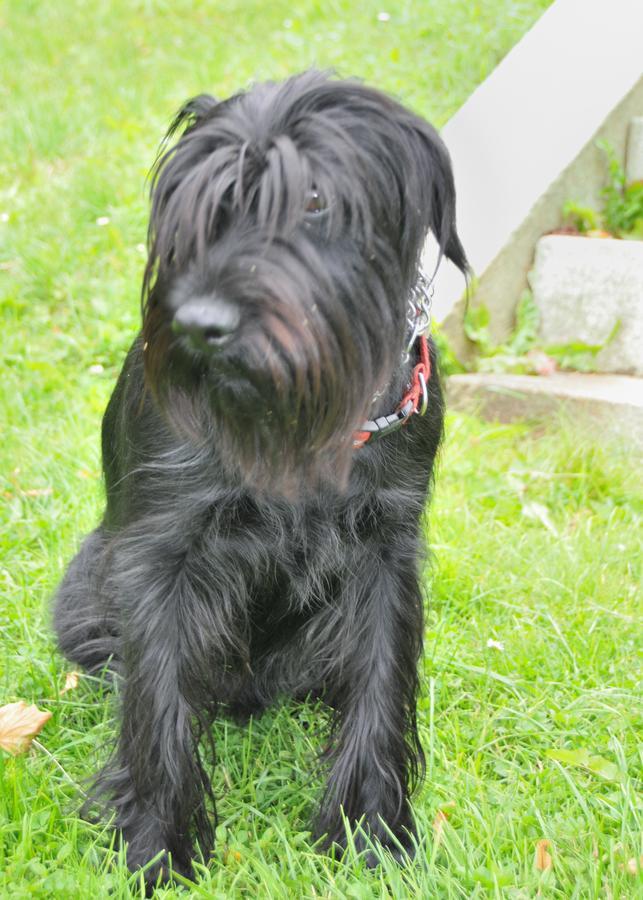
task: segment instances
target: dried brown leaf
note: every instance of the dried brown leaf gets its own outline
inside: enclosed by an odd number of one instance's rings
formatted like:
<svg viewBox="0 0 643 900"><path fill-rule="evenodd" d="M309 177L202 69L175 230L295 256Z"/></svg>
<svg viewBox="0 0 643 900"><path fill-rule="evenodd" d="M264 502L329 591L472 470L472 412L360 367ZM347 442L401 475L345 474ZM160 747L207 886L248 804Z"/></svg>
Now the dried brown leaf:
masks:
<svg viewBox="0 0 643 900"><path fill-rule="evenodd" d="M448 819L446 814L442 810L438 810L434 819L433 824L434 837L436 848L441 844L443 828L445 823Z"/></svg>
<svg viewBox="0 0 643 900"><path fill-rule="evenodd" d="M444 826L448 819L450 808L455 807L455 801L451 801L446 804L444 808L437 810L436 815L432 824L436 848L440 846L442 838Z"/></svg>
<svg viewBox="0 0 643 900"><path fill-rule="evenodd" d="M629 874L633 876L638 876L639 869L643 870L643 854L638 860L634 857L629 859L625 864L621 864L619 868Z"/></svg>
<svg viewBox="0 0 643 900"><path fill-rule="evenodd" d="M98 474L97 472L85 469L80 469L75 473L81 478L89 480L98 478Z"/></svg>
<svg viewBox="0 0 643 900"><path fill-rule="evenodd" d="M78 686L78 682L80 673L76 671L71 671L66 674L64 688L60 691L61 695L69 691L74 689Z"/></svg>
<svg viewBox="0 0 643 900"><path fill-rule="evenodd" d="M0 748L14 755L24 752L28 749L33 739L41 730L52 714L48 712L39 710L35 705L27 705L23 700L0 707Z"/></svg>
<svg viewBox="0 0 643 900"><path fill-rule="evenodd" d="M539 871L548 871L552 869L553 865L553 861L551 856L548 851L551 846L550 840L542 839L537 842L535 856L535 868Z"/></svg>

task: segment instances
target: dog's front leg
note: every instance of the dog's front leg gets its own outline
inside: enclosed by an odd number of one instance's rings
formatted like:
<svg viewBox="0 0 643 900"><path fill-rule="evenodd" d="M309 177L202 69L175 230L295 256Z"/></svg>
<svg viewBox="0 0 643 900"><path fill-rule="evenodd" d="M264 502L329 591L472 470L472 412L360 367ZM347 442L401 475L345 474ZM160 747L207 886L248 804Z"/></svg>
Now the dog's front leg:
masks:
<svg viewBox="0 0 643 900"><path fill-rule="evenodd" d="M395 853L408 845L412 827L408 796L415 775L422 764L422 752L417 738L416 719L417 668L422 638L422 605L416 572L416 560L409 549L374 547L356 561L342 591L338 629L329 653L335 654L336 662L329 681L332 687L326 694L336 713L331 745L329 777L317 825L317 833L326 835L326 844L346 845L346 831L342 813L351 825L360 822L364 832ZM363 842L358 833L355 844L362 846Z"/></svg>
<svg viewBox="0 0 643 900"><path fill-rule="evenodd" d="M120 734L115 755L98 780L98 788L107 795L116 811L116 822L128 844L127 857L130 868L142 867L160 852L164 855L145 873L148 883L168 875L167 853L171 854L174 869L189 874L193 848L192 837L195 833L205 855L212 845L212 826L205 802L209 792L209 783L199 757L198 738L201 724L206 728L212 717L216 682L224 647L223 634L229 639L232 629L220 620L224 604L209 583L218 569L215 555L206 567L204 556L194 545L179 555L170 540L164 547L158 539L154 547L148 538L140 554L140 544L131 540L119 555L120 546L115 549L116 583L120 590L123 627L123 673ZM127 548L136 548L135 558Z"/></svg>

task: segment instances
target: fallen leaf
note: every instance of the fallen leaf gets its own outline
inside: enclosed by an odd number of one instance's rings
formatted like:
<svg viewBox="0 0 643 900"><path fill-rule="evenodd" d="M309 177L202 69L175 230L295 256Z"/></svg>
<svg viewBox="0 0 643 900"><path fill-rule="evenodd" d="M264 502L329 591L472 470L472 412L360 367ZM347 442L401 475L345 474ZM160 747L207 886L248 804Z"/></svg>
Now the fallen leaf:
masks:
<svg viewBox="0 0 643 900"><path fill-rule="evenodd" d="M551 533L556 537L558 534L557 530L550 517L549 511L546 506L535 501L530 501L523 504L522 509L522 513L525 517L539 521Z"/></svg>
<svg viewBox="0 0 643 900"><path fill-rule="evenodd" d="M433 822L433 829L436 848L440 845L442 839L442 835L444 824L448 821L448 817L442 810L438 810Z"/></svg>
<svg viewBox="0 0 643 900"><path fill-rule="evenodd" d="M84 469L79 469L76 473L78 476L84 479L93 479L99 477L98 473Z"/></svg>
<svg viewBox="0 0 643 900"><path fill-rule="evenodd" d="M552 869L553 865L552 858L548 851L551 845L550 841L546 839L540 839L536 845L535 860L534 864L536 869L539 871L548 871Z"/></svg>
<svg viewBox="0 0 643 900"><path fill-rule="evenodd" d="M643 854L638 860L635 858L631 858L624 864L622 864L618 867L622 870L633 876L637 876L640 868L643 870Z"/></svg>
<svg viewBox="0 0 643 900"><path fill-rule="evenodd" d="M242 858L241 852L237 850L233 850L228 847L226 847L223 854L223 861L225 865L229 865L233 862L240 862Z"/></svg>
<svg viewBox="0 0 643 900"><path fill-rule="evenodd" d="M582 748L575 750L568 750L564 749L556 750L548 750L545 755L549 758L565 764L582 768L587 770L609 781L618 781L622 780L622 775L616 764L600 756L592 756L586 748Z"/></svg>
<svg viewBox="0 0 643 900"><path fill-rule="evenodd" d="M432 824L436 849L440 846L442 838L444 826L448 819L449 812L448 807L455 807L455 801L451 801L445 805L445 807L437 810L434 820Z"/></svg>
<svg viewBox="0 0 643 900"><path fill-rule="evenodd" d="M53 493L53 489L49 487L44 488L24 490L24 496L30 497L49 496Z"/></svg>
<svg viewBox="0 0 643 900"><path fill-rule="evenodd" d="M25 752L29 747L33 738L39 733L45 724L51 717L52 713L39 710L35 705L27 705L23 700L0 707L0 747L13 755Z"/></svg>
<svg viewBox="0 0 643 900"><path fill-rule="evenodd" d="M80 673L76 671L71 671L66 674L64 688L60 691L61 695L69 691L74 689L78 686L78 682Z"/></svg>
<svg viewBox="0 0 643 900"><path fill-rule="evenodd" d="M535 373L540 376L548 376L556 373L557 365L555 359L550 356L545 352L537 350L531 350L526 354Z"/></svg>

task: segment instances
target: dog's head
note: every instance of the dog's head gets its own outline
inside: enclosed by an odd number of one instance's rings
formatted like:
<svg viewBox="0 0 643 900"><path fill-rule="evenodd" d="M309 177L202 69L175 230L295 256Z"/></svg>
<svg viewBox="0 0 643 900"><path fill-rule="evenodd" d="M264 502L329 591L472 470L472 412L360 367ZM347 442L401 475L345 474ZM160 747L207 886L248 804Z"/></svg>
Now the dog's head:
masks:
<svg viewBox="0 0 643 900"><path fill-rule="evenodd" d="M442 251L463 270L467 263L455 229L455 194L450 163L443 143L430 125L387 96L360 83L311 71L279 83L260 84L221 103L206 95L191 100L179 111L167 137L181 133L179 141L163 152L153 171L149 255L143 286L145 359L148 383L172 425L215 443L226 467L251 483L282 487L330 476L341 482L351 466L352 433L366 416L374 394L388 383L401 358L406 330L407 298L416 280L420 253L429 230L433 230Z"/></svg>

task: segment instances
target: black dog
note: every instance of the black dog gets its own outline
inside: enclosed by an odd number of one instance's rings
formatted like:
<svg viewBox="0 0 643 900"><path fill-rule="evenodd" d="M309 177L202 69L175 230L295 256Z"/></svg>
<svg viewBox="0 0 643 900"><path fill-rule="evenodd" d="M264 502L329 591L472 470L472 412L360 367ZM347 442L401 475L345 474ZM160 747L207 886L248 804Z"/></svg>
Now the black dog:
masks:
<svg viewBox="0 0 643 900"><path fill-rule="evenodd" d="M281 83L260 84L223 102L202 95L183 106L169 132L183 135L158 161L153 174L149 254L143 289L144 319L104 416L102 449L107 493L106 515L70 565L56 599L55 624L63 653L92 672L110 666L122 679L121 722L117 748L96 784L115 810L132 869L168 850L177 869L188 872L197 841L204 854L212 847L214 817L206 801L212 792L199 747L216 715L255 716L281 696L318 696L333 710L327 781L314 831L329 845L346 843L342 814L385 847L408 846L413 826L407 797L423 762L416 729L417 666L422 644L422 603L419 575L424 540L420 523L442 430L443 408L433 348L416 335L426 320L419 257L429 229L446 255L464 272L467 264L455 227L453 178L446 149L431 126L385 95L352 81L310 71ZM168 875L165 857L147 876Z"/></svg>

